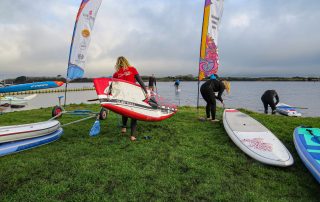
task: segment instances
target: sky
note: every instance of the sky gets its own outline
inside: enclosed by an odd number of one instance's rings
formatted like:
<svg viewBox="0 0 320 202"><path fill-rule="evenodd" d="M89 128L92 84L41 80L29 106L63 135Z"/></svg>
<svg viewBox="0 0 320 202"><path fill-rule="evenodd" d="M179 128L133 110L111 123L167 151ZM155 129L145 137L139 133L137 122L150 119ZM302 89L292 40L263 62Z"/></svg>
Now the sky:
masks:
<svg viewBox="0 0 320 202"><path fill-rule="evenodd" d="M141 75L170 76L192 74L197 76L204 0L103 0L94 27L85 70L85 77L96 77L112 75L117 56L126 56L131 64L136 67ZM275 76L287 77L296 76L320 76L320 0L292 0L288 1L280 0L225 0L224 11L221 24L218 43L220 59L219 76L245 76L252 77ZM34 0L30 1L22 0L0 0L0 79L22 76L47 76L66 75L70 43L76 15L81 1L77 0Z"/></svg>

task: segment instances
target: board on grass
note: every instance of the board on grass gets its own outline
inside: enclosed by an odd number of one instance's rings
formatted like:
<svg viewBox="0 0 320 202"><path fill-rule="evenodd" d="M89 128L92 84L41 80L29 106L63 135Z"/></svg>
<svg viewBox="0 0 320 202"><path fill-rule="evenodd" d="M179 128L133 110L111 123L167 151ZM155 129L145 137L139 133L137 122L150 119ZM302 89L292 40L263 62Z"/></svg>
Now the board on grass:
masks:
<svg viewBox="0 0 320 202"><path fill-rule="evenodd" d="M302 116L302 114L298 112L296 108L294 107L290 107L292 106L282 103L278 103L276 107L276 111L281 114L283 115L290 116L298 117Z"/></svg>
<svg viewBox="0 0 320 202"><path fill-rule="evenodd" d="M252 158L262 163L270 165L284 167L292 165L294 161L290 153L287 149L277 137L263 125L251 117L237 110L233 109L225 109L223 116L223 124L226 131L229 136L236 145L245 153Z"/></svg>
<svg viewBox="0 0 320 202"><path fill-rule="evenodd" d="M52 133L44 136L34 138L23 140L16 141L7 143L4 143L0 144L0 156L3 156L19 152L37 147L50 143L60 138L63 132L63 130L64 129L60 128L59 129Z"/></svg>
<svg viewBox="0 0 320 202"><path fill-rule="evenodd" d="M40 122L28 124L6 126L0 127L0 143L2 143L20 140L26 139L33 138L46 135L51 133L55 131L60 128L60 122L56 120L49 120L51 121Z"/></svg>
<svg viewBox="0 0 320 202"><path fill-rule="evenodd" d="M293 135L294 143L296 149L300 157L305 165L318 182L320 183L320 129L318 128L306 127L297 127L294 131Z"/></svg>

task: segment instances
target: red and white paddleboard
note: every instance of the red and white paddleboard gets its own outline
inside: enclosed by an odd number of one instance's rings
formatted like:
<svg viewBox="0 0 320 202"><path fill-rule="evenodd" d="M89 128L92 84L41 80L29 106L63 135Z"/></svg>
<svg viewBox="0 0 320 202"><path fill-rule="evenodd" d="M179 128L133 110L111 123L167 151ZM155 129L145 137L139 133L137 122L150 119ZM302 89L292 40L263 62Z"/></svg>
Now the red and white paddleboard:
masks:
<svg viewBox="0 0 320 202"><path fill-rule="evenodd" d="M277 166L284 167L292 165L294 161L290 153L287 149L282 143L273 133L260 123L246 114L234 109L225 109L223 116L223 124L225 129L229 136L238 147L245 153L249 156L258 161L267 164Z"/></svg>
<svg viewBox="0 0 320 202"><path fill-rule="evenodd" d="M118 79L110 78L95 78L94 81L94 85L99 99L102 107L106 108L114 112L122 115L131 118L144 121L161 121L166 119L172 116L177 112L177 108L175 105L166 103L160 96L154 93L151 93L151 99L146 101L146 96L143 90L140 85L126 81Z"/></svg>
<svg viewBox="0 0 320 202"><path fill-rule="evenodd" d="M17 125L0 127L0 143L2 143L20 140L28 139L43 136L52 133L60 128L60 122L56 120L51 120L49 121L42 122L27 124L21 125Z"/></svg>

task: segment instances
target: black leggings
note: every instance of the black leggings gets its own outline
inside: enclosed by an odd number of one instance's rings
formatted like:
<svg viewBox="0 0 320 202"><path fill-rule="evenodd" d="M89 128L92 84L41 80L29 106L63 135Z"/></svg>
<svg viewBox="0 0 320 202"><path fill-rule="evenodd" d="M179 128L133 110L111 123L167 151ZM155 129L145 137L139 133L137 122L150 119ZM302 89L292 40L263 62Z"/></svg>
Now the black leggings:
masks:
<svg viewBox="0 0 320 202"><path fill-rule="evenodd" d="M136 119L131 119L131 136L134 136L135 130L136 132L137 121ZM127 125L128 117L122 116L122 121L124 129Z"/></svg>
<svg viewBox="0 0 320 202"><path fill-rule="evenodd" d="M214 92L210 89L204 90L206 89L201 89L201 94L203 98L206 102L206 114L207 118L210 118L210 111L211 113L212 120L214 120L216 115L216 100Z"/></svg>
<svg viewBox="0 0 320 202"><path fill-rule="evenodd" d="M276 109L276 105L274 101L273 100L269 100L261 98L263 99L260 100L262 100L264 107L264 111L266 115L268 112L268 105L271 107L272 111L273 115L274 114Z"/></svg>

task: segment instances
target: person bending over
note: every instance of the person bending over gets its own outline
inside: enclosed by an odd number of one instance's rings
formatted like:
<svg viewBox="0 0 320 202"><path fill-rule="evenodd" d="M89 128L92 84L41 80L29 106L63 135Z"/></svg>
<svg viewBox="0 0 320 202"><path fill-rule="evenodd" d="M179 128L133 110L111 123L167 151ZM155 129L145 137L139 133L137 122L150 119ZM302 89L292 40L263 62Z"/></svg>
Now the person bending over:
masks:
<svg viewBox="0 0 320 202"><path fill-rule="evenodd" d="M276 106L279 102L279 97L276 91L274 90L268 90L266 91L265 91L261 98L262 101L264 106L264 113L267 114L268 114L268 105L270 106L272 110L272 114L274 114L276 113L275 109L276 111Z"/></svg>
<svg viewBox="0 0 320 202"><path fill-rule="evenodd" d="M223 82L219 80L216 79L218 78L214 75L211 75L209 80L202 84L200 90L201 94L203 98L206 102L206 112L207 120L210 120L210 113L211 115L211 121L213 122L217 122L220 120L216 119L216 99L218 99L224 106L224 103L222 97L221 97L225 89L225 86ZM218 92L218 94L216 97L215 92Z"/></svg>
<svg viewBox="0 0 320 202"><path fill-rule="evenodd" d="M149 86L150 91L154 91L156 86L156 77L155 79L154 74L151 74L153 75L149 77L149 83L148 88Z"/></svg>
<svg viewBox="0 0 320 202"><path fill-rule="evenodd" d="M126 58L122 56L119 56L117 60L115 67L116 71L113 76L113 78L115 78L125 80L134 83L138 82L148 97L150 97L149 96L144 83L139 75L138 71L132 66L131 66ZM135 119L131 119L131 135L130 140L135 141L136 139L135 135L137 124L137 120ZM127 125L128 117L124 116L122 116L122 127L121 131L122 133L126 133L126 129Z"/></svg>

